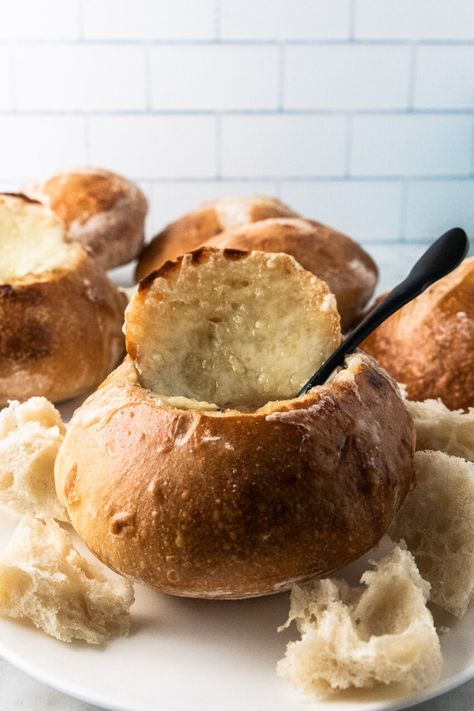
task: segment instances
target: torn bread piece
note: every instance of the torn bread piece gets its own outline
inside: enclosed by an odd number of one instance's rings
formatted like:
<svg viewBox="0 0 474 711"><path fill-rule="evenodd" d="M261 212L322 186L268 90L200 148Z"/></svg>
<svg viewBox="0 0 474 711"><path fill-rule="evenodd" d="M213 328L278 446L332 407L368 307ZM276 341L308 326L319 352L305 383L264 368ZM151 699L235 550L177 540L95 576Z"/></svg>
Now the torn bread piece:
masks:
<svg viewBox="0 0 474 711"><path fill-rule="evenodd" d="M67 511L57 498L54 479L54 463L65 433L65 427L59 413L53 405L44 397L33 397L25 402L11 401L7 407L0 411L0 503L9 506L16 512L22 514L28 513L38 516L50 515L54 518L63 521L69 521Z"/></svg>
<svg viewBox="0 0 474 711"><path fill-rule="evenodd" d="M405 400L406 406L414 421L417 435L416 445L418 450L438 450L450 455L461 457L470 461L474 461L474 408L469 408L465 411L461 410L449 410L441 400L430 399L420 402Z"/></svg>
<svg viewBox="0 0 474 711"><path fill-rule="evenodd" d="M397 548L375 565L375 569L364 572L361 581L365 586L352 588L343 580L328 579L316 580L304 586L294 586L291 596L290 616L286 626L295 620L302 640L288 643L286 655L278 664L278 673L306 692L324 696L335 691L353 687L371 687L378 683L399 683L410 689L422 689L437 680L442 661L439 641L430 612L426 606L429 595L429 585L420 575L410 552Z"/></svg>
<svg viewBox="0 0 474 711"><path fill-rule="evenodd" d="M75 550L69 535L50 517L45 521L26 515L21 520L7 546L0 556L0 615L31 620L34 625L55 638L67 642L77 639L93 644L104 644L110 637L127 634L130 626L129 609L134 599L132 584L109 570L106 575L98 565L92 565Z"/></svg>
<svg viewBox="0 0 474 711"><path fill-rule="evenodd" d="M459 618L464 615L474 595L474 464L457 457L449 456L441 452L424 451L415 453L416 486L408 494L389 531L390 537L394 540L404 539L409 549L413 554L422 575L431 585L431 601Z"/></svg>

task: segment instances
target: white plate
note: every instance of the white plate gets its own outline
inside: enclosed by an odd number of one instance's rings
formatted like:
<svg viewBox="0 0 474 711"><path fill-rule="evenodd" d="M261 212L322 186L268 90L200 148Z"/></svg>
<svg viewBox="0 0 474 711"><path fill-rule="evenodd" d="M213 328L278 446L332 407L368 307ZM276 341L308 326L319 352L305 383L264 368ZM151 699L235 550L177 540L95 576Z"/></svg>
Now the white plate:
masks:
<svg viewBox="0 0 474 711"><path fill-rule="evenodd" d="M441 679L435 686L418 695L407 695L389 688L338 695L330 702L316 702L302 695L276 676L275 665L284 653L287 641L296 635L292 629L278 635L276 628L286 620L289 604L287 594L244 601L204 601L174 598L137 585L135 603L132 609L132 631L129 638L115 640L102 650L82 644L66 645L49 637L26 624L0 618L0 654L19 668L54 688L88 702L119 711L189 711L194 708L209 711L308 711L316 709L331 711L371 711L404 708L454 688L474 676L474 608L458 623L452 618L436 621L453 628L441 638L444 661ZM0 550L7 542L19 518L0 508ZM350 566L345 575L353 583L367 566L366 560ZM69 405L61 409L67 418L73 408Z"/></svg>
<svg viewBox="0 0 474 711"><path fill-rule="evenodd" d="M275 664L283 655L287 641L296 634L292 631L277 634L276 627L286 620L288 609L288 593L245 601L204 601L174 598L137 585L135 603L132 609L133 624L130 638L116 639L103 650L80 643L66 645L25 624L0 618L0 655L24 671L56 689L88 702L119 711L189 711L194 708L209 711L290 711L318 709L332 711L362 711L403 708L451 689L474 676L474 608L460 622L441 620L453 627L441 638L444 660L441 680L435 686L418 695L407 695L389 688L340 695L330 702L315 702L294 690L291 685L275 676ZM4 509L0 509L0 548L6 544L19 518ZM353 582L367 564L360 561L349 568L345 576Z"/></svg>

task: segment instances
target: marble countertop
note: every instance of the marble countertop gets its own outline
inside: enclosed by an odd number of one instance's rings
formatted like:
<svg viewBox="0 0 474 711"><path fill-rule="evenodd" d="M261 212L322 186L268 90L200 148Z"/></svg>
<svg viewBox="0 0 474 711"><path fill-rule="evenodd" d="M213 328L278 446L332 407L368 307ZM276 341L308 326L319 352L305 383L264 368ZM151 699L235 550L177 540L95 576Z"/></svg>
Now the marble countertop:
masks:
<svg viewBox="0 0 474 711"><path fill-rule="evenodd" d="M28 676L0 658L0 711L93 711L96 707L69 697L52 689ZM394 286L404 276L425 247L417 244L377 245L364 245L379 265L381 276L379 290L384 290ZM474 708L474 679L455 690L435 699L412 707L414 711L467 711Z"/></svg>

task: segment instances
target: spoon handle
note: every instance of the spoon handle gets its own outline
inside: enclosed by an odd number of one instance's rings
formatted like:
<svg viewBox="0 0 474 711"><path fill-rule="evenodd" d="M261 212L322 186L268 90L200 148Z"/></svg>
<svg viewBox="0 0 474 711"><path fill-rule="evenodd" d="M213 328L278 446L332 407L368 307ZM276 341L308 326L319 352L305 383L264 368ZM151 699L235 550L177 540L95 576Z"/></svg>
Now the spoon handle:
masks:
<svg viewBox="0 0 474 711"><path fill-rule="evenodd" d="M403 306L419 295L429 286L449 273L459 265L466 255L469 247L469 241L465 232L460 228L453 228L445 233L431 245L415 264L406 278L391 291L388 295L345 339L319 369L307 382L299 392L297 396L304 394L314 386L323 384L336 367L342 364L346 355L351 354L364 339L384 321Z"/></svg>

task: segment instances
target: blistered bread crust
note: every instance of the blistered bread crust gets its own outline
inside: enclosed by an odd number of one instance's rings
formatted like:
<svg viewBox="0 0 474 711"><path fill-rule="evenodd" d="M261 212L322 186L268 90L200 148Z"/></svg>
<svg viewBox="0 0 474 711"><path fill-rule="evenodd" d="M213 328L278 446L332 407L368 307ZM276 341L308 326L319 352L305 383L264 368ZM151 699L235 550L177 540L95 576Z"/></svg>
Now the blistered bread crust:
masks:
<svg viewBox="0 0 474 711"><path fill-rule="evenodd" d="M126 299L109 280L106 275L81 246L70 247L75 250L74 258L65 268L55 268L37 275L27 275L0 285L0 406L13 399L24 400L34 395L44 396L54 402L75 397L96 387L117 363L123 354L124 342L122 331L123 315Z"/></svg>
<svg viewBox="0 0 474 711"><path fill-rule="evenodd" d="M406 385L408 398L417 401L440 398L449 409L455 410L474 406L474 257L466 260L452 273L436 283L378 327L364 342L362 347L370 354L398 381Z"/></svg>
<svg viewBox="0 0 474 711"><path fill-rule="evenodd" d="M293 581L328 573L359 557L381 539L412 483L414 427L392 380L368 356L350 356L346 367L328 383L297 399L270 403L254 412L179 410L139 385L137 373L129 357L108 378L102 386L75 412L56 462L55 474L58 496L66 505L74 527L92 551L108 566L135 579L175 595L210 598L241 598L272 593L287 588Z"/></svg>
<svg viewBox="0 0 474 711"><path fill-rule="evenodd" d="M25 192L48 206L59 215L66 225L69 239L81 243L89 249L97 262L106 270L127 263L136 257L143 245L144 233L144 223L148 208L146 197L138 186L118 174L103 169L93 168L84 168L60 173L42 182L25 186Z"/></svg>
<svg viewBox="0 0 474 711"><path fill-rule="evenodd" d="M230 197L204 203L197 209L185 215L167 226L147 244L140 257L136 271L137 280L142 279L152 271L161 267L164 262L174 259L205 244L209 239L225 230L230 229L273 217L290 217L298 215L278 199L265 196L252 195L254 196Z"/></svg>
<svg viewBox="0 0 474 711"><path fill-rule="evenodd" d="M374 262L361 246L345 235L316 221L296 218L269 219L219 234L206 243L210 246L248 250L259 250L269 252L283 252L292 256L307 270L326 282L336 297L339 312L341 316L341 325L344 331L359 318L363 309L373 294L378 278L378 270Z"/></svg>

